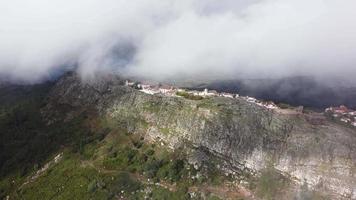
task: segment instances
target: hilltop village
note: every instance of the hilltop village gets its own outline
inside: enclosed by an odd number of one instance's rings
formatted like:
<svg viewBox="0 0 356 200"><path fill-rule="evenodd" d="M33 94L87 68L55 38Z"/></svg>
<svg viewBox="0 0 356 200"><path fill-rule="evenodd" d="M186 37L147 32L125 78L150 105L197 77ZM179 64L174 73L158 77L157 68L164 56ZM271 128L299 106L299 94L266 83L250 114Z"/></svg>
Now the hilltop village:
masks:
<svg viewBox="0 0 356 200"><path fill-rule="evenodd" d="M238 94L223 92L220 93L215 90L208 90L207 88L202 91L184 89L178 88L168 85L155 84L147 83L139 83L126 80L125 85L137 89L142 92L153 95L155 94L159 94L167 96L186 97L186 98L199 100L208 97L216 97L235 98L239 98L244 99L250 103L254 103L262 107L264 107L268 109L277 109L278 107L276 104L270 101L267 102L258 100L255 98L247 96L241 96Z"/></svg>
<svg viewBox="0 0 356 200"><path fill-rule="evenodd" d="M167 96L184 97L191 99L197 100L202 99L208 97L215 97L236 98L240 98L257 105L272 110L276 109L281 110L274 102L268 101L262 101L252 97L246 96L241 96L238 94L223 92L220 93L215 90L211 90L205 89L202 91L184 89L175 87L168 85L156 84L140 82L135 82L126 80L125 85L139 90L140 91L151 95L158 94ZM356 127L356 111L350 109L343 105L338 107L330 107L325 110L324 114L343 123ZM302 114L302 110L297 112Z"/></svg>
<svg viewBox="0 0 356 200"><path fill-rule="evenodd" d="M326 109L325 108L325 113L329 116L330 116L334 119L339 120L339 121L353 126L356 127L356 111L350 109L343 105L342 105L338 107L330 107Z"/></svg>

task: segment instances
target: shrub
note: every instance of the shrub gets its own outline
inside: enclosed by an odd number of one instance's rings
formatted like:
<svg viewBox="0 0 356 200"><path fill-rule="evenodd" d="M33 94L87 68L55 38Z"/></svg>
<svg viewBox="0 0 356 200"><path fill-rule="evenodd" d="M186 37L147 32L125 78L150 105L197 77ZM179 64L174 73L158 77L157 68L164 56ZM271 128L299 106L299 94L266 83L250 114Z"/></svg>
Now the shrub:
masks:
<svg viewBox="0 0 356 200"><path fill-rule="evenodd" d="M150 150L147 150L146 154L149 156L151 156L156 152L152 149L148 149Z"/></svg>
<svg viewBox="0 0 356 200"><path fill-rule="evenodd" d="M179 159L178 160L174 160L170 167L170 169L168 173L168 175L169 179L173 182L179 181L181 179L183 168L184 170L184 161Z"/></svg>
<svg viewBox="0 0 356 200"><path fill-rule="evenodd" d="M96 191L97 187L97 183L96 180L91 181L88 185L87 190L87 191L91 193Z"/></svg>
<svg viewBox="0 0 356 200"><path fill-rule="evenodd" d="M181 96L187 99L194 100L201 100L204 98L201 96L199 96L187 93L188 92L176 92L177 97L178 96Z"/></svg>
<svg viewBox="0 0 356 200"><path fill-rule="evenodd" d="M133 163L132 162L136 156L138 152L139 151L132 149L128 149L127 151L127 155L126 153L129 163Z"/></svg>
<svg viewBox="0 0 356 200"><path fill-rule="evenodd" d="M278 192L282 190L284 187L288 186L288 183L286 179L273 168L273 166L269 166L261 172L261 176L257 182L257 195L264 199L274 199Z"/></svg>
<svg viewBox="0 0 356 200"><path fill-rule="evenodd" d="M282 109L286 109L293 108L291 105L284 103L279 103L276 105Z"/></svg>
<svg viewBox="0 0 356 200"><path fill-rule="evenodd" d="M142 187L140 183L132 178L129 173L125 172L120 172L116 177L114 182L111 186L113 192L115 193L119 193L122 191L129 192L127 193L133 192L138 190Z"/></svg>
<svg viewBox="0 0 356 200"><path fill-rule="evenodd" d="M163 165L163 161L162 160L158 160L155 159L148 161L145 166L145 171L147 175L149 178L153 178L157 176L156 175L158 171Z"/></svg>
<svg viewBox="0 0 356 200"><path fill-rule="evenodd" d="M133 146L137 148L138 149L139 149L143 146L143 142L141 141L132 141Z"/></svg>

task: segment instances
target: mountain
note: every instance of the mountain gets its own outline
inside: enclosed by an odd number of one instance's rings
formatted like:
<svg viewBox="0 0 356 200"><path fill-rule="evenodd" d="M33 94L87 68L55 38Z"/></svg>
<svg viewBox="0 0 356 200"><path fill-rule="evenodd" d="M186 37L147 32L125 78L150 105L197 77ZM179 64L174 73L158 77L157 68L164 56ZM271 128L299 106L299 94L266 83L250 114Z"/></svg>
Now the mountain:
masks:
<svg viewBox="0 0 356 200"><path fill-rule="evenodd" d="M54 83L32 86L29 90L28 96L21 96L21 87L14 86L10 89L14 94L6 107L2 106L0 118L1 142L0 146L1 170L0 197L12 199L192 199L356 199L356 129L333 121L319 113L309 112L303 113L288 109L270 110L247 101L243 98L210 97L197 100L161 95L150 95L124 85L124 79L115 75L97 75L96 80L82 81L76 73L67 73ZM1 95L1 102L5 100Z"/></svg>

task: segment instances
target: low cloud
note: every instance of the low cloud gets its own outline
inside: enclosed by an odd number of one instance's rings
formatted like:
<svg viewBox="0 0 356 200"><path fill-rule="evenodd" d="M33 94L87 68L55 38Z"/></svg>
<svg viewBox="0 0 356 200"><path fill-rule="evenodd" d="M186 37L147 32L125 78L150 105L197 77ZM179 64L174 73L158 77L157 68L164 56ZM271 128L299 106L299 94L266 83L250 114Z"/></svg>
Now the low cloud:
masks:
<svg viewBox="0 0 356 200"><path fill-rule="evenodd" d="M111 71L160 80L175 79L219 80L241 78L278 78L290 76L312 76L322 80L343 79L354 83L356 71L356 13L356 2L352 0L256 0L252 1L232 0L173 0L169 1L157 0L78 0L74 1L64 0L33 0L29 1L13 0L2 0L0 4L0 77L7 77L11 79L32 82L41 81L69 69L76 69L85 77L91 76L99 71Z"/></svg>

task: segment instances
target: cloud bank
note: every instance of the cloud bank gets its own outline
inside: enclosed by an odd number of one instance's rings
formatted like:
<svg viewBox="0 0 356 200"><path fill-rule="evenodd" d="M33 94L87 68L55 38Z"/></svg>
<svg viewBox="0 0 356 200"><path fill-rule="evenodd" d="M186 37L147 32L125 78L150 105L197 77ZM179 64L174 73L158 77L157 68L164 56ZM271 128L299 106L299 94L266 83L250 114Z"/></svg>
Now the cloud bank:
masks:
<svg viewBox="0 0 356 200"><path fill-rule="evenodd" d="M51 0L32 0L28 1L14 0L2 0L0 4L0 76L15 80L34 82L50 78L63 71L76 68L84 77L91 76L99 71L112 71L159 80L192 78L203 79L264 78L277 78L291 76L312 76L321 79L342 79L354 82L356 71L356 2L352 0L255 0L248 1L238 0L106 0Z"/></svg>

